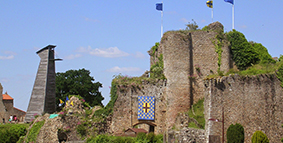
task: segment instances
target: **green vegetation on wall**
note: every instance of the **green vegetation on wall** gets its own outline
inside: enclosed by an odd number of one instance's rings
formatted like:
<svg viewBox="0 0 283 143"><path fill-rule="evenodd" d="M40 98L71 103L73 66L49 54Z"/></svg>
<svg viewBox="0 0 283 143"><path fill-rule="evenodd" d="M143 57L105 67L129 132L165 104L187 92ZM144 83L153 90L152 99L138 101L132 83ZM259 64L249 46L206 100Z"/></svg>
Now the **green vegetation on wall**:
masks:
<svg viewBox="0 0 283 143"><path fill-rule="evenodd" d="M150 78L152 78L165 79L164 72L163 74L164 65L163 58L163 54L158 55L157 53L156 55L156 52L159 46L159 45L158 41L151 49L152 53L151 51L151 56L153 57L153 61L154 61L156 62L152 64L150 68ZM157 61L156 59L157 57Z"/></svg>
<svg viewBox="0 0 283 143"><path fill-rule="evenodd" d="M36 142L37 136L42 126L44 125L45 121L43 121L45 120L34 123L32 127L29 131L26 139L26 142Z"/></svg>
<svg viewBox="0 0 283 143"><path fill-rule="evenodd" d="M197 103L192 106L192 107L188 112L189 117L195 119L198 123L198 125L197 125L193 122L189 122L189 126L187 127L197 128L204 129L205 127L204 109L204 103L203 105L204 99L205 98L201 99L197 102Z"/></svg>
<svg viewBox="0 0 283 143"><path fill-rule="evenodd" d="M223 73L222 73L220 69L221 65L222 54L223 50L222 51L223 43L224 36L223 33L224 35L223 31L217 31L218 33L215 38L216 38L216 42L215 40L211 42L213 43L215 47L215 51L218 55L218 59L217 64L218 64L218 68L217 70L218 74L222 76Z"/></svg>
<svg viewBox="0 0 283 143"><path fill-rule="evenodd" d="M245 136L244 135L244 129L242 125L237 123L235 125L231 124L227 130L227 134L226 135L227 139L227 143L244 143Z"/></svg>
<svg viewBox="0 0 283 143"><path fill-rule="evenodd" d="M248 42L243 34L235 30L234 30L227 33L227 38L230 43L231 47L232 58L239 70L244 70L253 65L258 63L260 60L259 56L254 47Z"/></svg>
<svg viewBox="0 0 283 143"><path fill-rule="evenodd" d="M260 63L266 64L267 63L272 63L272 64L276 63L276 62L268 52L268 51L262 44L253 42L250 42L251 44L254 48L256 52L259 57L260 61Z"/></svg>
<svg viewBox="0 0 283 143"><path fill-rule="evenodd" d="M113 108L118 96L117 94L117 90L118 86L117 79L120 77L116 76L112 81L111 86L110 96L110 100L108 104L105 107L98 110L94 113L95 116L104 118L112 114L113 112Z"/></svg>
<svg viewBox="0 0 283 143"><path fill-rule="evenodd" d="M283 61L279 63L281 64L280 65L277 72L277 77L281 82L281 87L283 87Z"/></svg>

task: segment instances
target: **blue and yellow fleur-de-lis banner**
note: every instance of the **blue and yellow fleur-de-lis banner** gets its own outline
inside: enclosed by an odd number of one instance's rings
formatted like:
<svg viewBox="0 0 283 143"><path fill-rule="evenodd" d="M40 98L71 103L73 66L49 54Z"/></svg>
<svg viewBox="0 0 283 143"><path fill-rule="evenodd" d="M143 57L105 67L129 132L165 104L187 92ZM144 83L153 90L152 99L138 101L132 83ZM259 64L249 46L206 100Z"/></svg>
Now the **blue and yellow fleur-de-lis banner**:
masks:
<svg viewBox="0 0 283 143"><path fill-rule="evenodd" d="M155 97L153 96L138 96L138 120L154 120L154 116L155 112L154 114L155 104Z"/></svg>

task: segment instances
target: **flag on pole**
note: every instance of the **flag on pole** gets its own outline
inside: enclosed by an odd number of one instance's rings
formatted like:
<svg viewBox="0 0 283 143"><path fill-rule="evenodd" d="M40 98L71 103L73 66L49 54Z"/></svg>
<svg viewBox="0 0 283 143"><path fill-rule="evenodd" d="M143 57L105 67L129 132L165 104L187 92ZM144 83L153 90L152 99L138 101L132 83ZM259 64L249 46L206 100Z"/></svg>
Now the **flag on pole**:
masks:
<svg viewBox="0 0 283 143"><path fill-rule="evenodd" d="M157 3L156 6L156 10L163 11L163 4L161 3Z"/></svg>
<svg viewBox="0 0 283 143"><path fill-rule="evenodd" d="M60 99L59 98L60 104L63 104L65 102L63 101Z"/></svg>
<svg viewBox="0 0 283 143"><path fill-rule="evenodd" d="M69 100L68 96L66 96L66 100L65 103L66 101L66 106L68 106L67 100L68 101Z"/></svg>
<svg viewBox="0 0 283 143"><path fill-rule="evenodd" d="M213 8L213 1L207 1L206 3L209 8Z"/></svg>
<svg viewBox="0 0 283 143"><path fill-rule="evenodd" d="M59 100L60 104L59 102L59 107L63 105L64 104L64 100L63 102L60 98Z"/></svg>
<svg viewBox="0 0 283 143"><path fill-rule="evenodd" d="M224 1L229 3L234 4L233 0L224 0Z"/></svg>

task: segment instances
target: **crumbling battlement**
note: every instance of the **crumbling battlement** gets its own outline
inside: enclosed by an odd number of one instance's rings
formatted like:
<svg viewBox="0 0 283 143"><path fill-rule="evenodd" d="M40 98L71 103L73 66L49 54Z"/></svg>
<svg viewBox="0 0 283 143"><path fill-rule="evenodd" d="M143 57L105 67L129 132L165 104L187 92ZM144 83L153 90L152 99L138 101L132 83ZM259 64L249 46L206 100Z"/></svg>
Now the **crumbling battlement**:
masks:
<svg viewBox="0 0 283 143"><path fill-rule="evenodd" d="M283 117L283 90L277 77L273 74L266 74L261 75L249 76L229 75L228 77L223 77L219 79L204 80L205 90L205 99L204 104L206 124L206 129L207 135L217 135L222 137L222 122L216 122L210 121L207 119L217 119L222 120L222 108L224 108L224 130L225 134L224 136L226 142L226 132L228 128L231 124L239 123L244 127L245 133L245 142L250 143L252 135L255 131L260 130L266 134L270 142L279 142L283 135L283 130L281 126Z"/></svg>

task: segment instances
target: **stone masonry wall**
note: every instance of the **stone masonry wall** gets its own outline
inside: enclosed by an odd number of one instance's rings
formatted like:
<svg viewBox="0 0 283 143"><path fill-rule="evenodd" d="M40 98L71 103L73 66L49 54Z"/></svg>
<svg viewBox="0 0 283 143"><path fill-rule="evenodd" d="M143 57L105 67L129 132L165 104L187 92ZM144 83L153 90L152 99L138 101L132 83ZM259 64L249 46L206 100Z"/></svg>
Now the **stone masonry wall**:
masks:
<svg viewBox="0 0 283 143"><path fill-rule="evenodd" d="M205 130L201 129L188 128L184 128L178 131L172 130L170 130L168 132L168 138L166 140L167 142L172 143L204 143L208 140L207 139L205 135Z"/></svg>
<svg viewBox="0 0 283 143"><path fill-rule="evenodd" d="M176 117L179 112L183 112L188 111L189 108L200 99L204 98L204 91L203 78L209 74L213 73L217 73L218 65L218 55L214 46L213 41L216 41L216 35L219 33L212 31L172 31L164 34L160 43L159 49L163 49L157 51L162 51L164 64L164 74L167 79L167 85L165 89L166 100L168 101L167 112L167 117L166 117L168 128L172 128L175 122ZM231 68L232 62L230 54L230 50L226 43L224 44L221 61L221 70L226 72ZM223 27L220 23L215 23L218 24Z"/></svg>
<svg viewBox="0 0 283 143"><path fill-rule="evenodd" d="M130 85L127 87L118 87L118 97L116 101L113 109L113 113L112 122L110 127L112 131L115 134L120 134L124 131L129 128L133 128L133 125L139 122L137 119L138 105L138 96L155 96L155 119L154 121L150 121L148 122L152 122L158 126L155 126L154 133L158 134L163 133L163 132L166 128L165 120L166 110L166 103L165 98L163 92L166 85L166 80L157 80L153 82L155 83L149 83L151 82L145 80L139 87L134 87ZM150 129L144 129L148 131ZM147 126L142 126L145 127Z"/></svg>
<svg viewBox="0 0 283 143"><path fill-rule="evenodd" d="M213 79L204 81L205 89L205 99L204 103L206 124L206 135L218 135L222 137L222 123L220 122L209 121L208 119L217 119L222 120L222 107L224 107L224 130L225 134L224 136L226 142L226 132L228 128L231 124L239 123L244 127L245 133L245 142L250 143L252 135L255 131L260 130L266 134L270 142L280 142L280 140L283 136L283 128L281 127L283 116L283 89L280 85L280 81L277 79L276 75L265 75L247 76L232 75L219 79Z"/></svg>
<svg viewBox="0 0 283 143"><path fill-rule="evenodd" d="M0 96L1 94L0 99L0 123L3 123L3 118L7 119L4 121L8 122L7 121L9 117L9 116L6 111L6 107L4 106L3 99L3 95L2 97L3 92L3 88L0 82Z"/></svg>

